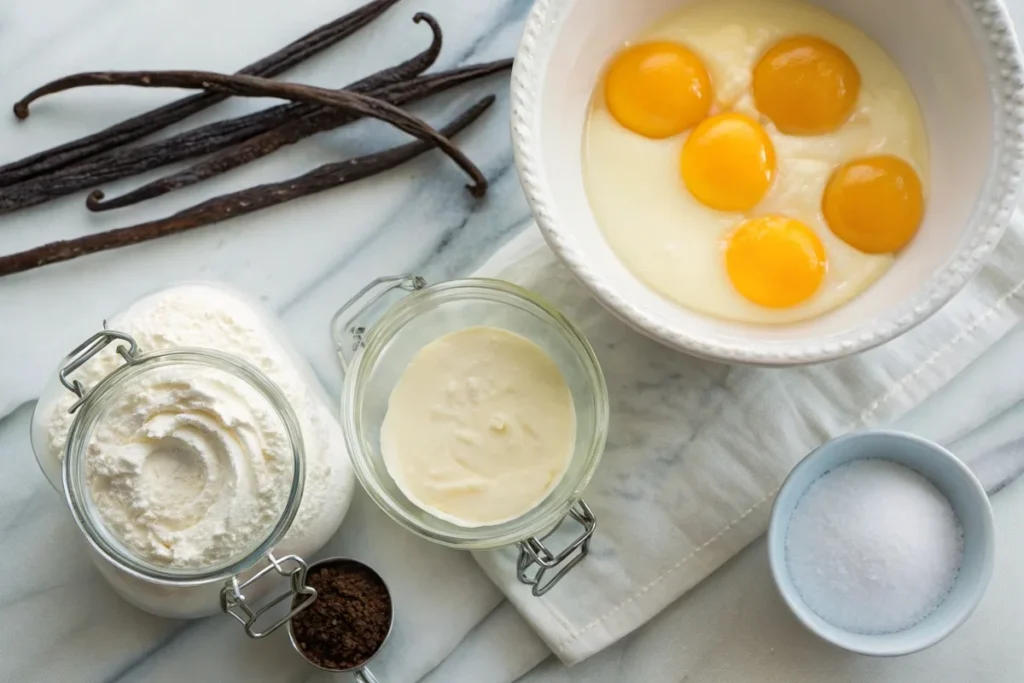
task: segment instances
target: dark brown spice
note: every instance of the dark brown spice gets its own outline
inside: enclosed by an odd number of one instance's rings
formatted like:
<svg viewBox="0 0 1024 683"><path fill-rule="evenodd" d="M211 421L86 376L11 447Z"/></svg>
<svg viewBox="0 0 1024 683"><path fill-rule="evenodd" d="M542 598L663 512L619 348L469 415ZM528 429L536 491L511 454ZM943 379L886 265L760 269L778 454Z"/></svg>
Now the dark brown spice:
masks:
<svg viewBox="0 0 1024 683"><path fill-rule="evenodd" d="M375 655L387 638L393 617L393 608L387 587L376 573L359 563L340 561L316 567L307 575L307 584L316 589L318 595L311 605L291 619L291 627L296 645L310 661L323 668L342 671L359 667Z"/></svg>
<svg viewBox="0 0 1024 683"><path fill-rule="evenodd" d="M413 17L413 22L417 24L425 22L432 31L431 43L425 50L411 58L393 67L380 71L372 77L356 83L343 89L349 90L366 91L381 88L405 81L418 75L434 64L440 54L443 44L443 33L439 22L430 14L426 12L417 12ZM308 110L314 110L318 105L311 105ZM303 109L300 114L309 113Z"/></svg>
<svg viewBox="0 0 1024 683"><path fill-rule="evenodd" d="M162 219L64 241L53 242L33 249L0 257L0 277L90 254L135 244L226 220L361 179L395 167L434 147L434 141L420 139L385 151L359 157L343 162L323 165L308 173L286 181L262 185L211 199ZM481 115L495 100L494 96L487 96L439 131L446 138L456 134Z"/></svg>
<svg viewBox="0 0 1024 683"><path fill-rule="evenodd" d="M480 170L453 144L422 120L387 102L367 95L342 90L338 91L244 75L230 75L204 71L171 71L102 72L85 72L58 79L35 90L14 105L14 113L21 118L29 116L29 105L40 97L80 87L105 85L156 88L176 88L209 90L247 97L273 97L297 101L330 105L342 110L381 120L409 134L424 140L431 140L471 177L473 182L467 187L474 196L481 196L486 192L487 182Z"/></svg>
<svg viewBox="0 0 1024 683"><path fill-rule="evenodd" d="M45 175L0 188L0 215L40 204L81 190L94 188L98 185L150 171L165 165L216 152L251 139L297 119L310 111L330 109L321 105L293 104L275 106L255 113L209 124L157 142L110 151ZM417 22L426 21L432 31L432 42L426 49L410 59L346 86L346 91L363 92L393 101L386 89L414 77L435 62L442 45L441 29L433 17L419 12L413 19ZM95 211L116 207L98 203L95 208L90 204Z"/></svg>
<svg viewBox="0 0 1024 683"><path fill-rule="evenodd" d="M215 177L270 154L285 146L292 144L318 133L336 128L356 120L358 116L323 107L296 122L286 124L205 159L183 170L153 181L124 194L104 201L104 192L94 190L87 199L86 204L91 211L103 211L128 206L178 190ZM375 96L396 105L404 104L510 67L513 61L509 59L423 77L373 92ZM0 214L4 207L4 193L0 189Z"/></svg>
<svg viewBox="0 0 1024 683"><path fill-rule="evenodd" d="M92 156L138 140L226 99L230 94L221 92L202 92L176 101L123 121L98 132L7 164L0 167L0 187L39 176ZM282 73L349 36L378 17L399 0L375 0L305 35L274 53L242 69L239 74L269 77Z"/></svg>

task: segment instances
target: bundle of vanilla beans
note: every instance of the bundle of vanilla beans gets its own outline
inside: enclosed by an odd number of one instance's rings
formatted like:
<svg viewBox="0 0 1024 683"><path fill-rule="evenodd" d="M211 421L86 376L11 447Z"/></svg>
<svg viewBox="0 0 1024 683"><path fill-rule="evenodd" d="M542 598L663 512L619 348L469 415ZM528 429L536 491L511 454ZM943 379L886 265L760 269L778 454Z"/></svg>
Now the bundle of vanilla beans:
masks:
<svg viewBox="0 0 1024 683"><path fill-rule="evenodd" d="M90 211L105 211L138 203L219 175L313 135L364 118L377 118L413 136L415 140L383 151L321 166L298 177L218 196L164 218L43 246L0 257L0 276L201 227L332 188L391 169L435 147L440 149L468 174L473 196L483 196L488 184L482 173L449 139L475 120L494 102L494 96L486 96L438 130L399 107L511 67L510 58L422 76L437 59L442 45L442 31L436 20L425 12L414 15L414 22L427 24L432 32L431 45L414 57L336 90L271 80L275 76L332 46L371 22L399 0L375 0L320 28L232 75L198 71L102 72L81 73L62 78L34 90L13 106L15 115L23 119L29 116L29 105L40 97L78 87L100 85L195 89L200 92L132 118L91 135L0 166L0 215L88 189L86 205ZM290 101L254 113L201 126L158 141L137 143L142 139L232 96L272 97ZM108 199L99 185L200 156L192 166Z"/></svg>

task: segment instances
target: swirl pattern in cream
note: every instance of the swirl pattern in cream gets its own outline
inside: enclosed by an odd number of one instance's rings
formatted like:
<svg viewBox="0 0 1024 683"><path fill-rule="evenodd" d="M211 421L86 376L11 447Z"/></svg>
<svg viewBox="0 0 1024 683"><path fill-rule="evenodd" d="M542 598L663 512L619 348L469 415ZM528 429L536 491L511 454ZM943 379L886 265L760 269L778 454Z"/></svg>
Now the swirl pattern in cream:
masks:
<svg viewBox="0 0 1024 683"><path fill-rule="evenodd" d="M135 555L157 565L173 567L210 567L236 559L261 542L282 514L291 487L294 463L290 440L282 419L265 397L241 379L222 371L200 366L179 365L156 368L138 377L127 391L121 391L97 421L89 444L85 465L89 491L97 511L108 529Z"/></svg>

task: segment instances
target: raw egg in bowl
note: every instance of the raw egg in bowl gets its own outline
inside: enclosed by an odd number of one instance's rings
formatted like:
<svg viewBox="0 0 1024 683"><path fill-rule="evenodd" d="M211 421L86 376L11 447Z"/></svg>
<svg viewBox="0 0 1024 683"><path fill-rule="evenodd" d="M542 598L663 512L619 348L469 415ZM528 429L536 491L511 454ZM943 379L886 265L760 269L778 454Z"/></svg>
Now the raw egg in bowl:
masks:
<svg viewBox="0 0 1024 683"><path fill-rule="evenodd" d="M819 0L636 0L537 0L527 23L512 78L512 130L517 169L537 222L553 250L601 302L636 329L682 351L719 360L774 365L804 364L845 356L890 340L931 315L958 291L996 245L1012 209L1022 167L1021 108L1015 104L1023 79L1019 51L1005 11L996 0Z"/></svg>

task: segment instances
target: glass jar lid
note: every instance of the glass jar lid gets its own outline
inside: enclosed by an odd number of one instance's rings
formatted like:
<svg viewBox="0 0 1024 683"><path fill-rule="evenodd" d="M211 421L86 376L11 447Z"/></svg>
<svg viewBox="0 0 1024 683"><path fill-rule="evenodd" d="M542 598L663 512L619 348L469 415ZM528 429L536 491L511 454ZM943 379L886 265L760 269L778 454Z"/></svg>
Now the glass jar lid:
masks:
<svg viewBox="0 0 1024 683"><path fill-rule="evenodd" d="M61 383L80 398L70 410L76 414L67 435L62 471L65 494L76 522L98 553L119 569L147 581L184 586L231 578L255 566L288 531L297 513L305 479L302 435L296 416L282 392L265 374L242 359L212 350L183 348L143 354L129 335L108 330L93 336L69 355L60 372ZM107 347L117 341L118 360ZM96 382L87 390L82 379Z"/></svg>

